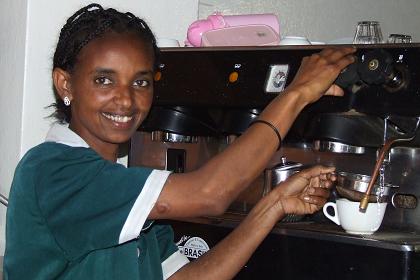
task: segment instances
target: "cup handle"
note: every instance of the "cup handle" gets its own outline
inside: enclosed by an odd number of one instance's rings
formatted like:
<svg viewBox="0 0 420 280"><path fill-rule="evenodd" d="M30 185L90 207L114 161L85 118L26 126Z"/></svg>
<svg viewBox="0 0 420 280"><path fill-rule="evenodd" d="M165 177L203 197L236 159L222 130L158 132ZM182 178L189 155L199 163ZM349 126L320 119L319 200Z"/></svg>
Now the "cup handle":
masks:
<svg viewBox="0 0 420 280"><path fill-rule="evenodd" d="M326 217L338 225L340 225L340 222L338 218L337 211L336 203L332 202L327 202L323 207L323 212ZM327 210L328 207L332 207L334 210L334 215L330 215Z"/></svg>

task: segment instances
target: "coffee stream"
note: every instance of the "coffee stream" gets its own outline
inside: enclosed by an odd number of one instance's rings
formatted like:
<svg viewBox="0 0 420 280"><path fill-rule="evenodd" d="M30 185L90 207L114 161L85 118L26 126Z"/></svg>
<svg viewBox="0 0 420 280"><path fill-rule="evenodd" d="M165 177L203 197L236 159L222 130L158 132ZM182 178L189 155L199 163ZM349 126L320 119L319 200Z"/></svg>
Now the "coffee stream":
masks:
<svg viewBox="0 0 420 280"><path fill-rule="evenodd" d="M382 221L380 205L380 201L381 199L385 194L385 162L383 162L380 168L379 173L379 187L376 194L377 202L371 204L375 204L371 206L373 206L377 207L377 213L379 224L380 225Z"/></svg>

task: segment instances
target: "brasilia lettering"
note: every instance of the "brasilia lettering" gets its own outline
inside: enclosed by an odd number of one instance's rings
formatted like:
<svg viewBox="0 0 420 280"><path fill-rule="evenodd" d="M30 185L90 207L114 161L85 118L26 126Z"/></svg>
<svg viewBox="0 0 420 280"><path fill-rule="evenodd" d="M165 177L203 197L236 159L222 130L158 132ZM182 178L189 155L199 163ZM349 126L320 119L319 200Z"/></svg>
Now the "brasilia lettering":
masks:
<svg viewBox="0 0 420 280"><path fill-rule="evenodd" d="M184 254L188 257L193 258L197 258L204 254L205 252L206 251L194 249L189 248L185 248L184 246Z"/></svg>

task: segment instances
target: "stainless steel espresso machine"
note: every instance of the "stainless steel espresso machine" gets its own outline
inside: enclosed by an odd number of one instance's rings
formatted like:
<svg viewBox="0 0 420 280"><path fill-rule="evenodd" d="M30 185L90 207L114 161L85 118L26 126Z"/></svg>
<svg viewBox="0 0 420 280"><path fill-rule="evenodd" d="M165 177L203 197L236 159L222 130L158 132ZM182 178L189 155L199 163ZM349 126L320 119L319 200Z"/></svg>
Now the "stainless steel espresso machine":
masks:
<svg viewBox="0 0 420 280"><path fill-rule="evenodd" d="M394 145L386 155L380 170L380 181L391 188L387 198L388 205L381 228L371 236L350 235L319 213L302 217L288 217L278 223L235 279L420 279L420 207L418 201L420 194L420 139L417 135L416 126L420 112L420 44L392 44L358 46L357 61L341 73L336 82L347 91L344 97L325 97L306 108L299 116L284 141L283 146L272 159L266 170L232 204L227 213L219 217L208 217L179 221L168 221L174 228L177 243L181 251L191 259L198 258L230 232L243 218L252 207L271 187L267 174L279 168L302 167L318 164L335 165L339 174L354 174L369 178L373 171L379 150L388 139L411 139ZM129 166L138 165L181 172L194 170L234 141L260 113L263 108L291 82L297 71L302 58L320 50L320 46L299 46L275 47L198 48L170 48L162 50L160 69L156 75L154 105L147 119L132 139L129 154ZM334 190L329 200L334 200L341 195Z"/></svg>

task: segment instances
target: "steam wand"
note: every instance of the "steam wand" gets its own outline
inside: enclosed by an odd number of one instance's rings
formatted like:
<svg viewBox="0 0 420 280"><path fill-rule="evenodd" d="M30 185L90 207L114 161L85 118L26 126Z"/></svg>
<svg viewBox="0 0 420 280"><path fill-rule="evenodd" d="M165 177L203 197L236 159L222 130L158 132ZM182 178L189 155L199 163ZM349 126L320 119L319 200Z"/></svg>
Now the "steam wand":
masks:
<svg viewBox="0 0 420 280"><path fill-rule="evenodd" d="M384 144L379 153L379 156L377 160L367 189L361 201L360 202L359 209L362 211L366 211L369 200L369 197L371 193L374 184L378 176L379 172L380 169L383 163L385 156L388 152L393 144L397 143L406 142L412 141L415 138L417 130L419 126L420 122L420 117L417 117L417 121L416 126L410 137L406 138L399 138L386 140Z"/></svg>

